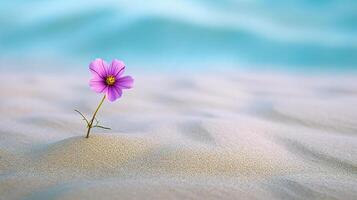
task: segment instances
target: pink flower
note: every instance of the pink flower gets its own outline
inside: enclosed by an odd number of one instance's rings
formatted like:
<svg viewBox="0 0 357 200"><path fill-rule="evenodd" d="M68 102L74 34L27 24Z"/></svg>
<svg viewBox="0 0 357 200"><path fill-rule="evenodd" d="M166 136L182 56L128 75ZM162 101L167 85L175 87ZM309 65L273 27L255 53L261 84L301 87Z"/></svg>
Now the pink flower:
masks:
<svg viewBox="0 0 357 200"><path fill-rule="evenodd" d="M123 89L129 89L133 87L134 79L130 76L122 76L125 70L125 65L121 60L114 59L109 66L103 59L98 58L90 63L89 68L93 76L89 83L91 89L98 93L106 93L107 99L112 102L121 97Z"/></svg>

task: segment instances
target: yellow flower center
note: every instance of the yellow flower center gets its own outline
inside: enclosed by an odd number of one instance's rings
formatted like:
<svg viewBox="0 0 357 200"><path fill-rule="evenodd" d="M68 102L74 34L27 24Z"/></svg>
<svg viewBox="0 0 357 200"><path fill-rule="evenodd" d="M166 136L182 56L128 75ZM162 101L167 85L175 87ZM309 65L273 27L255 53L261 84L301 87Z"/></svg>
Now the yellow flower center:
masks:
<svg viewBox="0 0 357 200"><path fill-rule="evenodd" d="M114 84L116 80L114 76L110 75L111 76L106 77L106 81L107 85L113 85Z"/></svg>

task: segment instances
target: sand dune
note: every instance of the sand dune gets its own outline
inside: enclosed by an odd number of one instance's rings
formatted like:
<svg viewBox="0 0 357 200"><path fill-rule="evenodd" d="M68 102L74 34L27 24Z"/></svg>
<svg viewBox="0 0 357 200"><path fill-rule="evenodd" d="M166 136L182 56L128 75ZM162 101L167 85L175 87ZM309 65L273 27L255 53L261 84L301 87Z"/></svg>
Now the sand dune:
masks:
<svg viewBox="0 0 357 200"><path fill-rule="evenodd" d="M73 109L79 109L88 115L92 112L100 97L89 90L86 76L58 74L34 74L30 76L8 73L0 75L2 81L17 84L1 85L0 114L0 199L283 199L357 199L357 92L357 82L354 76L310 76L282 74L253 74L245 72L228 74L154 75L136 75L136 88L125 93L123 98L114 103L106 102L98 117L103 124L110 126L113 130L107 131L94 129L89 139L84 138L85 130L84 124Z"/></svg>

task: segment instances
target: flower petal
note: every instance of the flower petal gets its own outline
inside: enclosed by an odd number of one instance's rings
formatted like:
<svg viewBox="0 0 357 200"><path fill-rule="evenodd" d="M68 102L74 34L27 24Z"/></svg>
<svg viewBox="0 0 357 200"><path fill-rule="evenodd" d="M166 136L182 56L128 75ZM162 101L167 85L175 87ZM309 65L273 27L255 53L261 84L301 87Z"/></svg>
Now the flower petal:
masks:
<svg viewBox="0 0 357 200"><path fill-rule="evenodd" d="M107 72L108 64L103 59L99 58L96 59L90 63L89 67L91 72L94 77L101 78L105 78L107 76Z"/></svg>
<svg viewBox="0 0 357 200"><path fill-rule="evenodd" d="M94 78L90 80L89 85L92 90L98 93L101 93L106 91L107 86L102 79L101 79Z"/></svg>
<svg viewBox="0 0 357 200"><path fill-rule="evenodd" d="M108 73L109 74L119 78L124 72L125 70L125 66L124 62L116 59L114 59L110 65Z"/></svg>
<svg viewBox="0 0 357 200"><path fill-rule="evenodd" d="M133 79L131 76L126 76L119 78L117 82L116 83L117 87L121 88L122 89L129 89L133 87L134 80Z"/></svg>
<svg viewBox="0 0 357 200"><path fill-rule="evenodd" d="M122 96L122 90L120 88L113 86L109 86L111 87L108 87L107 93L107 97L109 101L113 102L114 101Z"/></svg>

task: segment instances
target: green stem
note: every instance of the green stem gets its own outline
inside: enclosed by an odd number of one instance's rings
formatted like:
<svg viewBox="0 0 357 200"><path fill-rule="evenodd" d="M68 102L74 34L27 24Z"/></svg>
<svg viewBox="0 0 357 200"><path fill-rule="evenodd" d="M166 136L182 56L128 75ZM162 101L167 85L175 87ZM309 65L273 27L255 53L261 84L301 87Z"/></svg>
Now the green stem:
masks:
<svg viewBox="0 0 357 200"><path fill-rule="evenodd" d="M93 115L91 120L90 121L87 132L86 137L87 138L89 138L90 131L92 127L93 123L97 113L104 101L106 97L106 95L104 95L98 106L95 111Z"/></svg>

